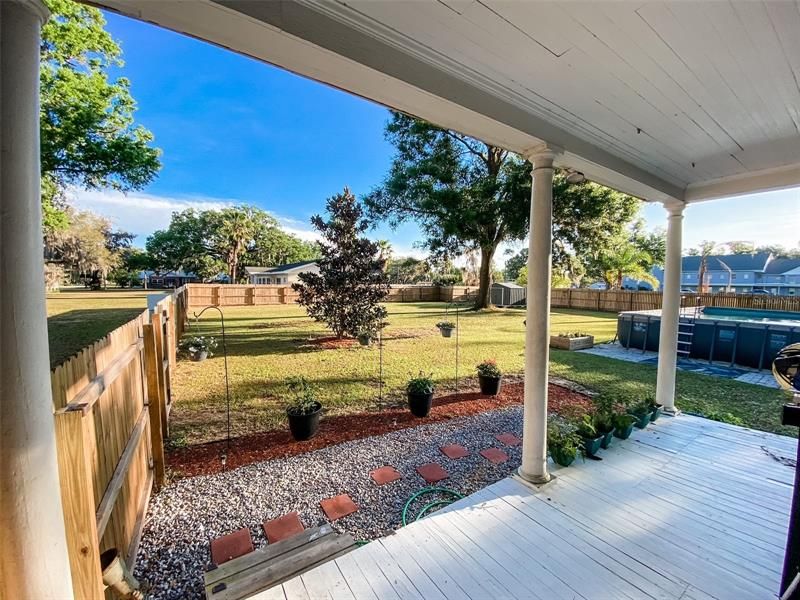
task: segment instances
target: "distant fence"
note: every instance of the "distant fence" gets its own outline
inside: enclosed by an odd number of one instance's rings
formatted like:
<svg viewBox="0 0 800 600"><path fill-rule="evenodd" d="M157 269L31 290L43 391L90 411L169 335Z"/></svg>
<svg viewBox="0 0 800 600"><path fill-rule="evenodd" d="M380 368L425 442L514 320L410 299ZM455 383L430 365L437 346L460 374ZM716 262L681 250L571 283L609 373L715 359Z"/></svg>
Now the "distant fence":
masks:
<svg viewBox="0 0 800 600"><path fill-rule="evenodd" d="M662 305L662 293L649 291L603 290L583 289L552 289L551 294L551 308L570 308L612 312L660 309ZM684 306L726 307L752 309L791 311L800 311L800 297L746 294L700 293L682 293Z"/></svg>
<svg viewBox="0 0 800 600"><path fill-rule="evenodd" d="M185 287L187 291L187 306L195 307L204 306L249 306L291 304L297 301L298 295L290 286L268 285L189 284ZM474 298L477 292L477 287L462 286L392 285L386 302L406 302L465 301Z"/></svg>
<svg viewBox="0 0 800 600"><path fill-rule="evenodd" d="M171 379L175 367L177 342L182 334L186 320L187 291L182 287L156 304L152 315L147 310L52 370L51 375L60 482L74 597L93 600L105 598L100 568L100 553L117 547L128 565L132 566L140 538L147 505L153 485L160 487L164 480L164 456L163 439L166 435L171 404Z"/></svg>

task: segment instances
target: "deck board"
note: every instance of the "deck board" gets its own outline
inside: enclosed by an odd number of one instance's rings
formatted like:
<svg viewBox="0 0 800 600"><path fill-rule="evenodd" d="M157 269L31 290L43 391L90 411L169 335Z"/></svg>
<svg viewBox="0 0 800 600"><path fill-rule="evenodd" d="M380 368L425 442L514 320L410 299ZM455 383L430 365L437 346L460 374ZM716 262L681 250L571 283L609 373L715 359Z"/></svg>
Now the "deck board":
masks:
<svg viewBox="0 0 800 600"><path fill-rule="evenodd" d="M793 458L797 442L793 439L688 416L664 419L603 452L603 461L578 461L569 469L552 468L558 478L538 491L513 478L504 479L384 538L369 544L286 583L263 598L368 600L469 599L497 598L633 600L739 600L775 598L779 583L794 471L768 454Z"/></svg>

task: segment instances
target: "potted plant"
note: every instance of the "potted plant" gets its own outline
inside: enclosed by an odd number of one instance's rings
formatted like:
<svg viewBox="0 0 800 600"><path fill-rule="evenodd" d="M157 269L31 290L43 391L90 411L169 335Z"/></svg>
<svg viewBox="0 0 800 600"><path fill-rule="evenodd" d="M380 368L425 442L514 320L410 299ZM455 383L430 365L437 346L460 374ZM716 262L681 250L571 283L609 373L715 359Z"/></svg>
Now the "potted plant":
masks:
<svg viewBox="0 0 800 600"><path fill-rule="evenodd" d="M447 337L447 338L451 337L452 332L457 328L454 322L444 320L446 321L441 321L436 324L436 326L440 331L443 337Z"/></svg>
<svg viewBox="0 0 800 600"><path fill-rule="evenodd" d="M602 436L601 448L606 449L610 446L613 438L614 429L613 418L613 413L606 411L597 411L594 416L592 423L598 434Z"/></svg>
<svg viewBox="0 0 800 600"><path fill-rule="evenodd" d="M583 349L592 348L594 344L594 337L590 334L578 332L573 332L569 333L562 333L550 336L550 347L554 348L574 351Z"/></svg>
<svg viewBox="0 0 800 600"><path fill-rule="evenodd" d="M652 411L648 400L642 400L634 404L629 408L628 413L634 416L636 420L634 424L637 428L642 429L646 427L650 423Z"/></svg>
<svg viewBox="0 0 800 600"><path fill-rule="evenodd" d="M286 409L290 430L294 439L300 441L308 440L316 434L318 430L323 405L315 398L315 390L303 376L288 378L286 382L289 392L295 396Z"/></svg>
<svg viewBox="0 0 800 600"><path fill-rule="evenodd" d="M650 418L651 422L655 422L663 413L663 405L656 402L655 397L651 395L646 398L649 407L651 411L651 416Z"/></svg>
<svg viewBox="0 0 800 600"><path fill-rule="evenodd" d="M502 379L502 372L498 366L495 359L486 359L476 367L478 375L481 393L485 395L497 395L500 391Z"/></svg>
<svg viewBox="0 0 800 600"><path fill-rule="evenodd" d="M216 339L212 337L198 336L191 336L180 341L179 348L184 352L186 352L191 360L196 362L200 362L213 355L212 351L217 345Z"/></svg>
<svg viewBox="0 0 800 600"><path fill-rule="evenodd" d="M547 444L548 450L555 463L564 467L568 467L576 458L579 450L582 446L582 440L577 431L577 427L572 423L560 416L552 413L548 416L547 439Z"/></svg>
<svg viewBox="0 0 800 600"><path fill-rule="evenodd" d="M621 439L626 439L631 436L636 419L633 415L622 413L615 413L612 419L614 427L613 436Z"/></svg>
<svg viewBox="0 0 800 600"><path fill-rule="evenodd" d="M365 331L357 334L357 339L360 345L365 346L369 346L374 339L376 339L376 334L372 331Z"/></svg>
<svg viewBox="0 0 800 600"><path fill-rule="evenodd" d="M604 439L604 435L598 432L594 424L592 416L585 414L580 422L577 423L577 432L582 440L584 454L587 456L594 456L599 450Z"/></svg>
<svg viewBox="0 0 800 600"><path fill-rule="evenodd" d="M434 390L434 383L432 377L420 373L417 377L410 379L406 387L407 396L409 408L413 415L420 418L428 416L431 409Z"/></svg>

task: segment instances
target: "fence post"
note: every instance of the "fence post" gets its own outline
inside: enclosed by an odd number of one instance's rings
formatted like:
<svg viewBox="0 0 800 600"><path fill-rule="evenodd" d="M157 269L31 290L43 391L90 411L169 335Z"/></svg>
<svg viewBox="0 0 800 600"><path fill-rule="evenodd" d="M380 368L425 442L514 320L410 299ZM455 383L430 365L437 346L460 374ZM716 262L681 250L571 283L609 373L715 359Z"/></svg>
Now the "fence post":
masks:
<svg viewBox="0 0 800 600"><path fill-rule="evenodd" d="M163 405L165 400L159 382L156 338L153 324L144 324L143 329L144 358L145 366L147 398L154 469L154 480L156 489L160 489L163 485L165 477L165 465L162 423L161 418Z"/></svg>
<svg viewBox="0 0 800 600"><path fill-rule="evenodd" d="M92 469L90 462L91 445L95 443L94 436L90 427L94 422L80 410L62 410L54 413L60 485L68 554L71 569L74 597L89 600L101 600L105 597L101 573Z"/></svg>

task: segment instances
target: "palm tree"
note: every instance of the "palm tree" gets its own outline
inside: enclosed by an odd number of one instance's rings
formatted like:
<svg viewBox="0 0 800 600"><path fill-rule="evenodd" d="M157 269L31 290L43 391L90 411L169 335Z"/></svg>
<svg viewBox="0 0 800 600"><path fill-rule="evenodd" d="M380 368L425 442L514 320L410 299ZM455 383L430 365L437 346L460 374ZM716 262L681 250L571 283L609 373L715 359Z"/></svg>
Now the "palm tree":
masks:
<svg viewBox="0 0 800 600"><path fill-rule="evenodd" d="M389 262L391 259L393 251L391 243L387 240L377 240L378 248L378 255L379 259L383 262L382 272L386 272L388 268Z"/></svg>
<svg viewBox="0 0 800 600"><path fill-rule="evenodd" d="M623 280L626 277L651 284L655 289L658 285L658 281L649 270L652 260L651 256L645 251L637 248L629 242L625 242L613 248L601 251L596 259L604 280L609 289L614 288L618 289L622 288Z"/></svg>

